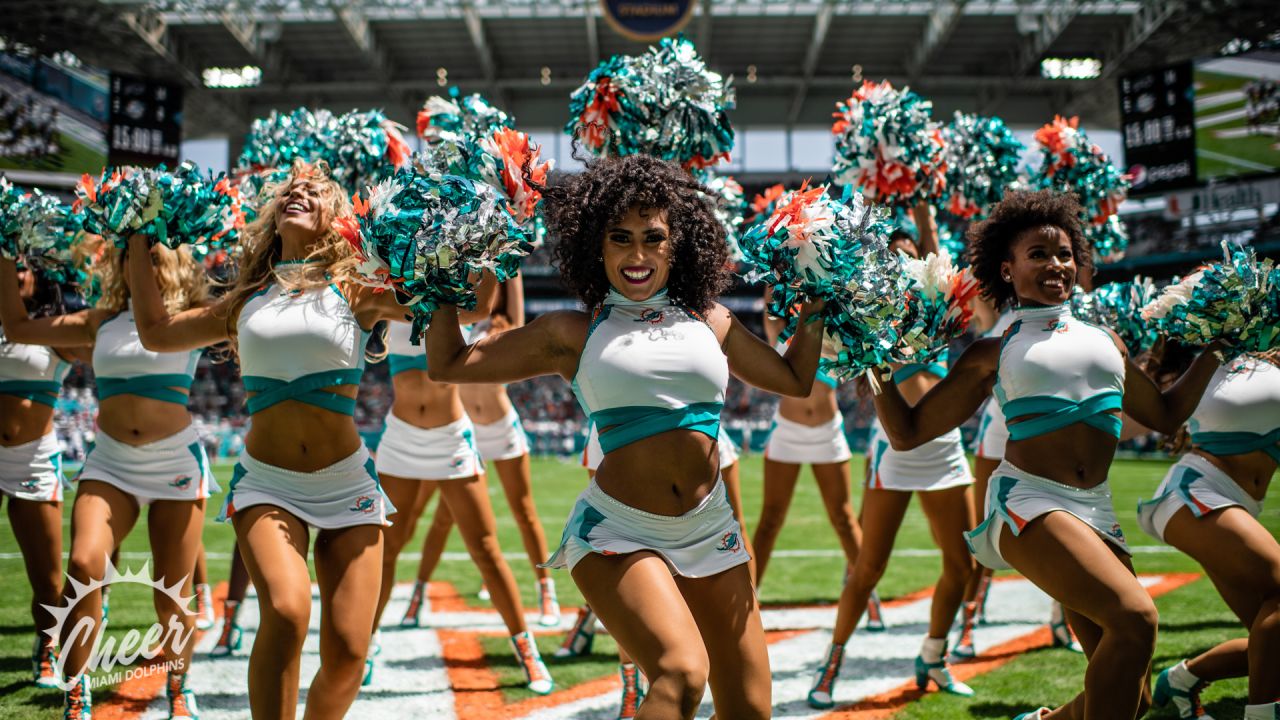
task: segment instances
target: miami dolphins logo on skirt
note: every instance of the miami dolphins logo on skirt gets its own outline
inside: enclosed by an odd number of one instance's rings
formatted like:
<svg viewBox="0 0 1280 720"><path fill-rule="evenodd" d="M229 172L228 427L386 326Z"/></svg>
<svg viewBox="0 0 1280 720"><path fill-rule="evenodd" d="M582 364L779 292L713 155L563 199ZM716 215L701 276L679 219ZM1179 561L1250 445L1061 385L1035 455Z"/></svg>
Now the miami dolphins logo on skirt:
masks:
<svg viewBox="0 0 1280 720"><path fill-rule="evenodd" d="M184 490L188 489L191 483L192 479L190 476L180 476L169 482L170 486L180 490Z"/></svg>
<svg viewBox="0 0 1280 720"><path fill-rule="evenodd" d="M660 324L664 318L664 313L660 310L652 308L646 308L640 312L640 317L636 319L636 322L646 322L650 324Z"/></svg>
<svg viewBox="0 0 1280 720"><path fill-rule="evenodd" d="M31 491L38 489L40 481L35 479L31 479L21 483L21 486L24 490Z"/></svg>
<svg viewBox="0 0 1280 720"><path fill-rule="evenodd" d="M727 532L721 538L719 543L715 549L719 552L730 552L734 553L738 552L741 547L737 532Z"/></svg>
<svg viewBox="0 0 1280 720"><path fill-rule="evenodd" d="M349 510L355 512L361 512L367 514L374 512L377 503L375 496L365 495L357 498Z"/></svg>

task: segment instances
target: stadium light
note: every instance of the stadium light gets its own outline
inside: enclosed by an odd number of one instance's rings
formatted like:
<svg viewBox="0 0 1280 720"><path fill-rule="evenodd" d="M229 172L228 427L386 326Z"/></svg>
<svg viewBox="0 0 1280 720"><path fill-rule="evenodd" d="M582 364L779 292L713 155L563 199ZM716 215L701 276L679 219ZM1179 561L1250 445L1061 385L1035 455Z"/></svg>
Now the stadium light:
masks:
<svg viewBox="0 0 1280 720"><path fill-rule="evenodd" d="M262 69L256 66L245 66L238 68L209 67L202 70L202 78L205 86L209 88L242 88L255 87L261 84L262 76Z"/></svg>
<svg viewBox="0 0 1280 720"><path fill-rule="evenodd" d="M1102 60L1095 58L1046 58L1041 61L1041 77L1048 79L1092 79L1101 76Z"/></svg>

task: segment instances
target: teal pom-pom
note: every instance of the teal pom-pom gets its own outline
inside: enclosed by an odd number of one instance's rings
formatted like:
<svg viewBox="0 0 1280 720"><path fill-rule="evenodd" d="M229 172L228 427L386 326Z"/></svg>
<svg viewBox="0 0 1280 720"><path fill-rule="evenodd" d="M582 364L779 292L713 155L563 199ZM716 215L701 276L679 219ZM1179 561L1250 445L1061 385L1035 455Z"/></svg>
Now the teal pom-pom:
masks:
<svg viewBox="0 0 1280 720"><path fill-rule="evenodd" d="M134 233L171 248L186 244L214 248L234 243L245 220L239 189L227 177L203 174L194 163L186 161L170 174L162 167L141 169L106 169L97 183L86 174L77 188L78 204L84 214L84 226L87 231L110 237L122 248Z"/></svg>
<svg viewBox="0 0 1280 720"><path fill-rule="evenodd" d="M1158 331L1155 324L1143 316L1142 311L1157 298L1157 291L1151 279L1137 275L1132 281L1115 282L1100 286L1091 292L1077 291L1070 299L1072 314L1081 320L1114 330L1126 347L1131 357L1136 357L1151 349L1158 337Z"/></svg>
<svg viewBox="0 0 1280 720"><path fill-rule="evenodd" d="M78 284L83 277L74 258L75 247L83 231L83 218L52 196L46 195L37 189L27 192L9 183L7 179L0 178L0 257L11 259L23 266L37 269L45 276L58 282Z"/></svg>
<svg viewBox="0 0 1280 720"><path fill-rule="evenodd" d="M1099 147L1090 142L1084 130L1079 127L1078 118L1055 117L1054 121L1040 128L1034 135L1041 146L1043 162L1028 181L1033 188L1075 193L1080 199L1083 210L1081 221L1085 236L1092 244L1095 256L1102 262L1112 262L1122 258L1128 244L1128 237L1116 214L1130 187L1129 178L1119 171Z"/></svg>
<svg viewBox="0 0 1280 720"><path fill-rule="evenodd" d="M835 160L832 173L837 184L855 187L873 202L891 205L911 206L920 201L938 197L946 186L944 149L945 144L940 125L931 119L931 103L907 89L897 90L888 82L876 83L866 81L846 100L837 104L832 132L836 138Z"/></svg>
<svg viewBox="0 0 1280 720"><path fill-rule="evenodd" d="M677 163L687 169L707 169L728 158L736 138L727 114L736 104L731 83L708 68L690 41L682 37L664 38L646 54L635 56L614 56L604 61L589 74L585 82L570 97L570 119L564 131L579 140L587 151L602 157L645 154Z"/></svg>
<svg viewBox="0 0 1280 720"><path fill-rule="evenodd" d="M1001 200L1005 191L1019 183L1018 165L1025 147L999 117L978 116L957 111L952 121L942 129L945 141L946 185L941 208L956 218L969 221L982 219L994 204Z"/></svg>
<svg viewBox="0 0 1280 720"><path fill-rule="evenodd" d="M731 262L738 263L744 259L739 242L747 206L744 189L733 177L716 174L710 171L702 171L695 174L706 190L706 195L713 205L716 218L724 230Z"/></svg>
<svg viewBox="0 0 1280 720"><path fill-rule="evenodd" d="M289 168L297 161L329 164L332 178L349 191L355 191L395 171L407 162L410 150L401 133L403 128L390 120L380 111L352 111L340 116L323 109L298 108L287 114L273 111L268 117L253 121L237 164L237 173L254 172L272 168Z"/></svg>

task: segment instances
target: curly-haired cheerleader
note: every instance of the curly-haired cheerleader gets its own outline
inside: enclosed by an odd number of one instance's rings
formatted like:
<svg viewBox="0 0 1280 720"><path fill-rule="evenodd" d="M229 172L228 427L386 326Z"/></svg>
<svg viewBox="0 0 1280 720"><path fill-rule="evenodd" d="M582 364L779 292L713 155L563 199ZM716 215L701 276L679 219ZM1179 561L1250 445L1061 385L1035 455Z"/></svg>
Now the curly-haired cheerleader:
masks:
<svg viewBox="0 0 1280 720"><path fill-rule="evenodd" d="M1110 497L1107 476L1121 429L1120 408L1143 424L1169 433L1190 416L1218 365L1211 353L1202 354L1173 388L1162 393L1130 360L1115 333L1077 320L1066 303L1079 273L1091 271L1091 252L1079 225L1080 207L1074 196L1045 192L1012 192L969 232L973 271L987 297L999 304L1015 301L1016 320L1001 340L983 338L967 348L947 375L912 406L891 381L874 400L885 433L895 450L909 450L952 430L976 411L993 387L1011 433L1002 463L992 475L986 501L986 520L967 537L977 560L989 567L1013 567L1065 606L1090 661L1081 695L1057 710L1037 709L1018 718L1135 718L1145 712L1147 679L1156 636L1157 615L1154 603L1136 579Z"/></svg>
<svg viewBox="0 0 1280 720"><path fill-rule="evenodd" d="M156 352L142 345L135 321L139 292L125 277L125 253L110 247L94 265L103 294L95 308L65 315L30 319L20 301L12 266L0 268L0 315L7 335L13 341L58 347L92 347L92 362L100 404L96 442L80 470L72 515L72 533L68 575L79 583L99 582L106 573L107 559L132 529L146 505L154 576L168 585L191 576L200 544L205 498L217 491L205 452L194 431L186 403L203 342L175 351ZM96 589L82 597L67 596L74 604L62 630L60 667L71 686L64 697L67 718L89 717L92 701L86 668L101 628L102 593ZM207 276L186 250L149 249L143 240L136 244L134 256L159 266L159 279L148 288L158 305L175 312L205 305ZM185 686L194 644L194 616L157 589L154 601L161 626L182 628L182 632L165 634L164 651L170 662L167 686L170 718L196 717L195 695Z"/></svg>
<svg viewBox="0 0 1280 720"><path fill-rule="evenodd" d="M54 667L55 640L44 633L55 621L40 605L57 606L62 588L62 506L64 483L61 451L53 426L55 402L78 349L22 344L8 341L0 323L0 492L7 500L7 516L20 549L32 591L31 613L36 636L31 656L36 687L55 688L59 680ZM17 272L18 297L30 316L58 315L62 304L57 284L31 269L24 269Z"/></svg>
<svg viewBox="0 0 1280 720"><path fill-rule="evenodd" d="M591 312L549 312L524 327L467 346L450 310L439 311L428 333L430 372L452 382L501 382L554 373L572 381L597 428L604 456L594 482L579 497L550 566L569 569L586 600L649 679L650 691L636 718L692 718L709 679L719 718L761 718L770 716L771 682L763 630L738 526L719 478L716 439L729 369L745 381L775 393L808 395L816 371L822 331L818 302L802 307L801 328L785 358L742 327L714 298L728 286L724 233L694 180L675 165L644 156L593 161L585 172L543 193L548 225L559 238L555 251L562 276Z"/></svg>
<svg viewBox="0 0 1280 720"><path fill-rule="evenodd" d="M259 597L261 620L249 663L249 702L254 718L292 718L296 714L301 652L311 614L311 578L307 563L310 529L317 529L314 556L321 607L320 632L321 663L307 694L306 718L342 717L356 696L362 678L382 574L384 525L395 508L387 501L352 417L369 332L379 320L403 320L404 312L390 293L377 294L354 283L356 259L349 243L332 229L332 220L350 209L344 193L324 166L295 165L286 180L271 188L257 220L242 232L244 252L235 286L212 306L174 313L161 304L153 265L131 244L130 270L141 338L146 347L169 352L231 341L237 353L252 422L227 495L224 514L235 526L237 541Z"/></svg>
<svg viewBox="0 0 1280 720"><path fill-rule="evenodd" d="M1152 499L1138 504L1138 521L1144 531L1190 555L1203 566L1224 600L1249 631L1248 638L1231 639L1159 673L1154 690L1154 701L1161 706L1172 701L1182 719L1207 718L1199 700L1200 691L1212 681L1248 675L1250 685L1244 720L1273 720L1280 712L1280 605L1280 543L1257 521L1266 492L1280 462L1280 352L1242 357L1219 367L1190 419L1192 448L1171 468ZM1166 374L1178 371L1189 353L1185 348L1165 351L1161 366Z"/></svg>

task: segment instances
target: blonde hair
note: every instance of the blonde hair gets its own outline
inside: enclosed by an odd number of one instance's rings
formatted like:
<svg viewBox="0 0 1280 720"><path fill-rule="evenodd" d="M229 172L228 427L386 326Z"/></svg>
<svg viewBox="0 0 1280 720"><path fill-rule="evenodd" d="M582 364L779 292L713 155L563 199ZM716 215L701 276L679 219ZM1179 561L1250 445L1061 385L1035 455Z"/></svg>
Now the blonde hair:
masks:
<svg viewBox="0 0 1280 720"><path fill-rule="evenodd" d="M334 283L340 286L354 280L358 260L352 247L333 227L334 219L351 213L351 205L342 188L331 177L328 165L323 162L312 164L296 160L286 179L265 186L257 198L259 209L257 218L240 232L242 252L236 280L232 283L226 297L228 333L234 345L236 338L236 322L243 306L252 295L269 284L278 283L289 291L305 291ZM284 276L277 273L274 266L282 259L282 243L278 231L278 219L290 190L299 180L317 185L324 230L313 242L302 266Z"/></svg>
<svg viewBox="0 0 1280 720"><path fill-rule="evenodd" d="M208 301L209 281L202 264L196 262L186 246L174 250L157 244L151 248L151 255L164 305L169 313L177 313ZM90 281L101 292L95 307L113 312L123 311L130 297L126 281L125 253L113 243L103 241L101 244L85 243L84 250L95 256L88 271Z"/></svg>

